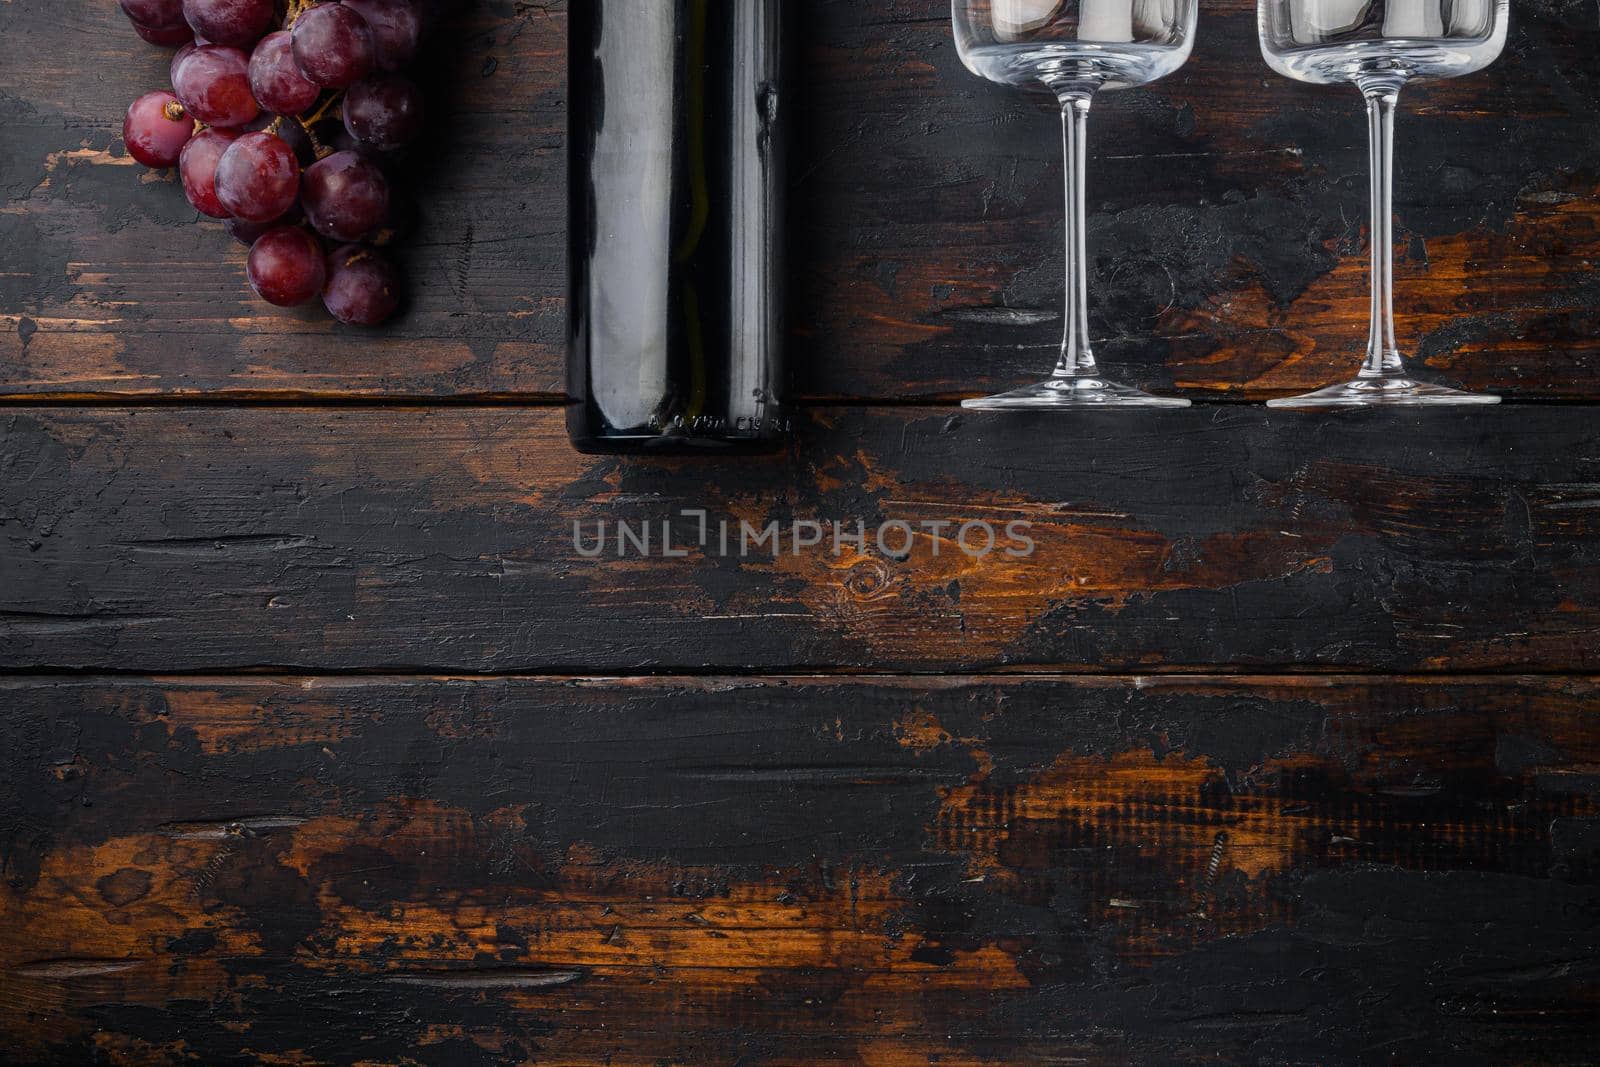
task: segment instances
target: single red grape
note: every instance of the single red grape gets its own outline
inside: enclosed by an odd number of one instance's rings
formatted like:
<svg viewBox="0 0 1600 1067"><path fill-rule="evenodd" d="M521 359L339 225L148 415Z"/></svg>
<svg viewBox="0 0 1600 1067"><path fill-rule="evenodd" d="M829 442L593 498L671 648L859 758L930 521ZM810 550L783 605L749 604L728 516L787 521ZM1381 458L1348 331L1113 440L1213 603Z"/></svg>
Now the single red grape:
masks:
<svg viewBox="0 0 1600 1067"><path fill-rule="evenodd" d="M165 91L154 91L141 96L130 107L124 122L123 137L131 156L148 167L163 168L174 166L194 131L194 122L173 94Z"/></svg>
<svg viewBox="0 0 1600 1067"><path fill-rule="evenodd" d="M234 239L247 247L251 246L264 234L280 227L297 225L304 220L303 212L295 204L282 217L263 223L252 222L237 218L230 218L224 222L224 228Z"/></svg>
<svg viewBox="0 0 1600 1067"><path fill-rule="evenodd" d="M361 15L371 28L375 45L374 57L378 69L391 72L404 68L416 56L421 36L421 15L413 0L345 0L345 4Z"/></svg>
<svg viewBox="0 0 1600 1067"><path fill-rule="evenodd" d="M348 132L364 145L382 151L393 151L411 142L421 130L423 117L423 96L415 83L400 75L378 74L367 77L349 88L343 106L343 121Z"/></svg>
<svg viewBox="0 0 1600 1067"><path fill-rule="evenodd" d="M224 221L224 228L233 238L245 246L249 247L264 234L277 225L276 220L268 223L254 223L235 218L231 218Z"/></svg>
<svg viewBox="0 0 1600 1067"><path fill-rule="evenodd" d="M303 75L293 57L291 33L278 30L262 39L250 57L249 78L255 97L265 109L279 115L292 116L303 113L315 104L321 92L320 88Z"/></svg>
<svg viewBox="0 0 1600 1067"><path fill-rule="evenodd" d="M283 226L266 233L254 242L247 260L247 275L252 288L266 301L280 307L292 307L306 303L320 294L326 282L327 268L323 250L318 240L299 227Z"/></svg>
<svg viewBox="0 0 1600 1067"><path fill-rule="evenodd" d="M267 222L279 218L293 206L300 190L300 166L291 147L275 134L260 131L243 134L225 150L216 168L215 189L220 203L232 216L253 222Z"/></svg>
<svg viewBox="0 0 1600 1067"><path fill-rule="evenodd" d="M170 47L182 45L193 38L192 30L184 19L181 0L120 0L120 6L140 36L149 43Z"/></svg>
<svg viewBox="0 0 1600 1067"><path fill-rule="evenodd" d="M196 40L190 40L179 48L175 53L169 66L169 81L175 84L179 67L200 45Z"/></svg>
<svg viewBox="0 0 1600 1067"><path fill-rule="evenodd" d="M154 28L167 28L185 21L182 0L119 0L121 9L130 21L136 25Z"/></svg>
<svg viewBox="0 0 1600 1067"><path fill-rule="evenodd" d="M328 278L323 293L323 302L331 314L341 323L375 327L390 318L398 308L400 297L400 284L398 272L380 252L357 245L346 245L335 252L329 259Z"/></svg>
<svg viewBox="0 0 1600 1067"><path fill-rule="evenodd" d="M196 34L212 42L248 49L272 28L277 16L274 0L182 0L184 16Z"/></svg>
<svg viewBox="0 0 1600 1067"><path fill-rule="evenodd" d="M195 49L175 70L174 90L194 118L207 125L227 127L241 127L256 118L260 110L251 88L248 57L241 49L222 45L206 45Z"/></svg>
<svg viewBox="0 0 1600 1067"><path fill-rule="evenodd" d="M315 143L305 127L296 119L291 117L284 120L279 126L277 133L294 151L303 171L316 162L318 157Z"/></svg>
<svg viewBox="0 0 1600 1067"><path fill-rule="evenodd" d="M376 163L357 152L340 151L320 160L305 171L302 187L302 202L311 225L318 233L335 240L349 242L358 240L380 227L388 216L390 196L388 180Z"/></svg>
<svg viewBox="0 0 1600 1067"><path fill-rule="evenodd" d="M217 197L215 183L217 166L223 153L240 136L232 131L219 128L208 128L193 136L182 151L179 161L179 174L187 199L201 213L213 218L226 219L231 215Z"/></svg>
<svg viewBox="0 0 1600 1067"><path fill-rule="evenodd" d="M322 3L302 13L295 21L292 32L294 57L305 76L320 87L345 88L373 71L375 46L372 30L356 10L341 3Z"/></svg>
<svg viewBox="0 0 1600 1067"><path fill-rule="evenodd" d="M139 23L133 23L136 33L148 43L163 47L177 47L193 40L193 33L187 23L181 22L171 26L163 27L149 27Z"/></svg>

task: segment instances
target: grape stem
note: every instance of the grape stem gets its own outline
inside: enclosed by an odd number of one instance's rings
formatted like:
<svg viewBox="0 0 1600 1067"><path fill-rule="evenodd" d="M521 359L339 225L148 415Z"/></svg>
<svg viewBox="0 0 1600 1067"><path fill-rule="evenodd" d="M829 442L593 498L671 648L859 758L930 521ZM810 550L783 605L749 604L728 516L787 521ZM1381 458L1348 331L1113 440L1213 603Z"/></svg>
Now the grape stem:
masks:
<svg viewBox="0 0 1600 1067"><path fill-rule="evenodd" d="M296 119L306 134L318 159L322 159L331 154L331 150L320 141L315 133L305 121L297 117Z"/></svg>
<svg viewBox="0 0 1600 1067"><path fill-rule="evenodd" d="M344 92L337 92L328 96L311 115L296 116L295 120L306 134L319 160L333 154L334 150L323 144L316 135L312 127L328 116L330 112L342 105Z"/></svg>
<svg viewBox="0 0 1600 1067"><path fill-rule="evenodd" d="M306 124L314 124L329 116L330 111L342 106L344 94L339 91L328 96L310 116L302 118L301 121Z"/></svg>

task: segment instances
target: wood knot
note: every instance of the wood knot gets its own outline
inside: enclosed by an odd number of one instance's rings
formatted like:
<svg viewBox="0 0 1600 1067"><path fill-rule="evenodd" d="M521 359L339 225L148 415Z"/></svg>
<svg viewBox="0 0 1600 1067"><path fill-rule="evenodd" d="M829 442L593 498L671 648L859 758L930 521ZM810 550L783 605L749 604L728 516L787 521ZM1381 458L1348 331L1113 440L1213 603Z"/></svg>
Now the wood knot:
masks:
<svg viewBox="0 0 1600 1067"><path fill-rule="evenodd" d="M883 594L889 586L890 576L888 569L880 560L862 560L851 567L844 580L844 587L850 594L859 599L871 599Z"/></svg>

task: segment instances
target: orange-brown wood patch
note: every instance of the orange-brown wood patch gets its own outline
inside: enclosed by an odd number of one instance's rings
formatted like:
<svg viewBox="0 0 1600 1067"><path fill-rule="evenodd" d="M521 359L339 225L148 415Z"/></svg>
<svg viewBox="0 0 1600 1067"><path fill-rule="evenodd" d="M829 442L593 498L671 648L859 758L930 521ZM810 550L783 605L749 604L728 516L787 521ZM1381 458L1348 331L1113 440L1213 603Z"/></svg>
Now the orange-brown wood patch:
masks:
<svg viewBox="0 0 1600 1067"><path fill-rule="evenodd" d="M1582 1047L1593 1009L1597 738L1592 681L1517 678L1464 681L1175 677L903 680L757 679L16 681L4 685L8 837L0 916L0 1028L29 1055L60 1063L91 1054L133 1064L176 1059L391 1063L534 1062L1007 1062L1050 1054L1104 1062L1195 1062L1248 1049L1277 1063L1311 1054L1353 1060L1374 1040L1420 1051L1439 1039L1417 1016L1447 1007L1458 1048L1492 1050L1515 1025L1526 1058L1555 1063Z"/></svg>

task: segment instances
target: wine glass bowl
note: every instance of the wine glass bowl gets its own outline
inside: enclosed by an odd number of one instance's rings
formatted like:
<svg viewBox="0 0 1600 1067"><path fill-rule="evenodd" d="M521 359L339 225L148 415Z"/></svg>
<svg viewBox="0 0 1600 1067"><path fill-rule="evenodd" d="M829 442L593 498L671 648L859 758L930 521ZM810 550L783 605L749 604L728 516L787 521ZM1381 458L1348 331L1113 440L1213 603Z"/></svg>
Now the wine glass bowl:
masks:
<svg viewBox="0 0 1600 1067"><path fill-rule="evenodd" d="M1173 73L1188 60L1193 44L1195 4L1173 0L953 0L953 14L958 51L969 71L994 82L1017 86L1082 86L1091 91L1114 91L1146 84Z"/></svg>
<svg viewBox="0 0 1600 1067"><path fill-rule="evenodd" d="M1372 311L1366 357L1357 379L1300 396L1269 401L1271 407L1304 408L1494 404L1499 397L1465 392L1418 380L1408 373L1396 342L1393 303L1393 147L1395 118L1400 90L1411 80L1465 76L1483 69L1502 54L1507 35L1510 0L1258 0L1258 31L1263 54L1270 68L1290 79L1317 84L1353 84L1365 97L1369 128L1372 209L1370 232Z"/></svg>
<svg viewBox="0 0 1600 1067"><path fill-rule="evenodd" d="M1507 0L1414 0L1371 4L1368 0L1260 0L1258 18L1263 55L1270 68L1288 78L1318 84L1358 83L1373 77L1415 79L1457 77L1474 73L1490 65L1503 51L1508 27Z"/></svg>
<svg viewBox="0 0 1600 1067"><path fill-rule="evenodd" d="M1132 88L1171 74L1187 61L1193 46L1198 0L951 0L954 34L961 60L971 72L994 82L1018 88L1047 88L1061 105L1066 195L1066 276L1065 325L1060 357L1051 379L997 396L967 400L962 407L974 410L1075 410L1111 407L1187 407L1189 400L1154 396L1104 379L1099 372L1089 337L1085 190L1087 120L1092 99L1100 92Z"/></svg>

